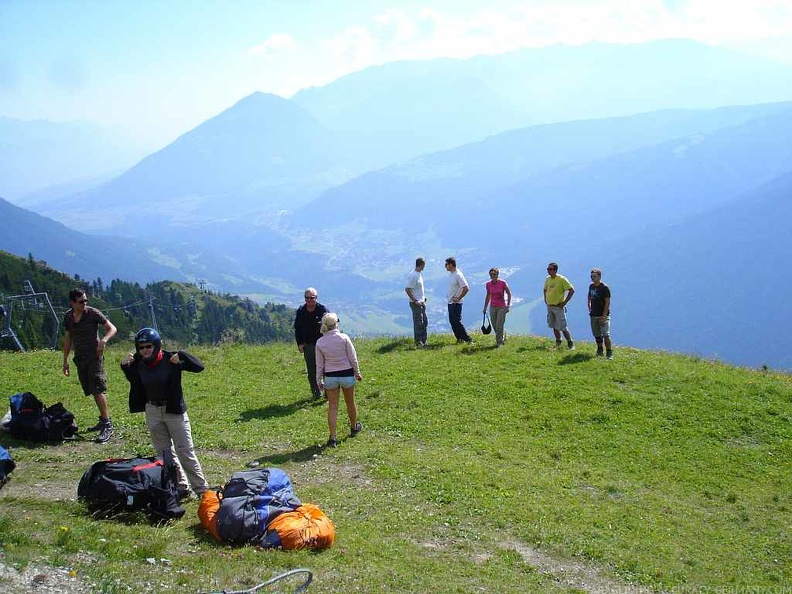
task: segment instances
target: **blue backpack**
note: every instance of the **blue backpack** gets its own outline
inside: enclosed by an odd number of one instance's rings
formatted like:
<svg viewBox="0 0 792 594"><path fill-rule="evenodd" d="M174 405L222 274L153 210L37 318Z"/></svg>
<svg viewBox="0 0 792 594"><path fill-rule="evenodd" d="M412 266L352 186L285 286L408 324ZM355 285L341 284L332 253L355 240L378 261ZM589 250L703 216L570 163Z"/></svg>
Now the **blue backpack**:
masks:
<svg viewBox="0 0 792 594"><path fill-rule="evenodd" d="M223 489L219 508L216 515L217 530L222 540L234 543L259 543L265 534L268 524L279 514L292 511L302 504L294 493L290 479L283 470L276 468L268 468L242 471L234 473Z"/></svg>
<svg viewBox="0 0 792 594"><path fill-rule="evenodd" d="M9 479L8 475L13 471L16 465L8 452L4 447L0 446L0 488L7 483Z"/></svg>

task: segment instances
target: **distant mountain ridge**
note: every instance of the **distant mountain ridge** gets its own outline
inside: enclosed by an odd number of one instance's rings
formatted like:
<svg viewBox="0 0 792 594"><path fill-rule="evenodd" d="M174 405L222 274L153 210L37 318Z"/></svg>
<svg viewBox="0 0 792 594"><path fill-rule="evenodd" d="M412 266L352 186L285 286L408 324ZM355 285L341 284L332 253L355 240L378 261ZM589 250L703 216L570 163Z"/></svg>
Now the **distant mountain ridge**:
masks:
<svg viewBox="0 0 792 594"><path fill-rule="evenodd" d="M504 54L480 56L462 60L445 59L390 63L351 74L324 86L301 90L291 100L312 112L330 129L387 133L392 151L400 160L478 140L489 134L546 123L610 117L674 108L707 109L728 105L778 102L792 99L792 66L686 40L670 39L637 44L612 44L593 42L577 46L559 45L522 49ZM464 80L475 92L468 94L458 90Z"/></svg>
<svg viewBox="0 0 792 594"><path fill-rule="evenodd" d="M138 233L129 226L138 220L141 208L151 214L143 232L159 233L167 230L170 225L192 226L245 217L251 212L276 209L292 200L303 201L335 181L342 181L352 174L346 170L344 154L331 150L336 140L308 112L275 95L255 93L179 138L168 146L149 156L118 177L96 188L79 193L56 204L43 207L47 214L82 229L119 234ZM106 214L99 219L77 220L73 214L75 204L101 203Z"/></svg>
<svg viewBox="0 0 792 594"><path fill-rule="evenodd" d="M0 198L0 219L3 225L3 231L0 235L0 249L24 257L31 253L36 260L43 261L49 266L68 274L90 279L100 278L109 279L122 277L133 282L144 282L162 280L194 281L202 277L207 267L222 270L229 265L223 256L217 256L211 252L197 253L184 246L162 239L153 244L144 238L127 238L90 235L76 231L60 223L14 205Z"/></svg>
<svg viewBox="0 0 792 594"><path fill-rule="evenodd" d="M706 111L669 111L618 118L547 125L499 134L480 142L420 158L359 177L324 193L318 200L328 212L320 221L310 216L313 204L297 210L291 219L296 226L322 229L355 221L367 228L414 234L432 232L441 244L471 247L460 238L476 237L481 229L500 229L477 250L486 258L495 253L508 260L518 255L515 249L532 252L544 246L558 230L544 221L561 220L566 233L585 241L598 224L608 224L614 233L626 233L634 226L661 223L676 213L680 218L722 202L786 172L792 162L792 146L785 140L792 131L792 102Z"/></svg>

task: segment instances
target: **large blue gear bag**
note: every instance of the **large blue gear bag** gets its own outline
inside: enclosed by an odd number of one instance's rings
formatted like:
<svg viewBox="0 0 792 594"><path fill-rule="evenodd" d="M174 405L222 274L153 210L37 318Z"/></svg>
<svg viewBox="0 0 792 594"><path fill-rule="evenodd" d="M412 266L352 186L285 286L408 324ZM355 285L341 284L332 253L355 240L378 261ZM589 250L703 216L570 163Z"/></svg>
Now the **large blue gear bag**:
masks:
<svg viewBox="0 0 792 594"><path fill-rule="evenodd" d="M16 465L8 451L4 447L0 446L0 489L9 480L9 476L16 466Z"/></svg>

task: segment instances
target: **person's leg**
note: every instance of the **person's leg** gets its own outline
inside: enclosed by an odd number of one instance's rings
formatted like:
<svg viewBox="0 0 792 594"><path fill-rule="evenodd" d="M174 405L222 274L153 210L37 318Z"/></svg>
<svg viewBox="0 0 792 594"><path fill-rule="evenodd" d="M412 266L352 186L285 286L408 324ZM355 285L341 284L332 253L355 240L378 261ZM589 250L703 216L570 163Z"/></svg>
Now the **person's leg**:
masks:
<svg viewBox="0 0 792 594"><path fill-rule="evenodd" d="M426 313L426 307L425 303L421 303L419 307L420 307L420 326L419 339L421 343L425 345L427 341L428 337L427 332L428 323L428 319Z"/></svg>
<svg viewBox="0 0 792 594"><path fill-rule="evenodd" d="M555 338L556 346L560 346L561 342L561 336L558 324L556 318L556 311L554 307L547 305L547 323L548 327L552 329Z"/></svg>
<svg viewBox="0 0 792 594"><path fill-rule="evenodd" d="M411 302L410 305L413 321L414 337L414 341L416 345L423 345L426 340L426 327L425 322L426 318L425 313L425 305Z"/></svg>
<svg viewBox="0 0 792 594"><path fill-rule="evenodd" d="M601 330L601 326L598 317L594 316L590 316L590 325L593 337L594 337L597 347L596 355L601 357L604 353L603 348L603 338Z"/></svg>
<svg viewBox="0 0 792 594"><path fill-rule="evenodd" d="M99 411L100 418L104 420L110 420L109 411L106 394L104 392L93 395L94 399Z"/></svg>
<svg viewBox="0 0 792 594"><path fill-rule="evenodd" d="M329 431L329 440L334 442L337 438L337 421L338 409L339 387L334 388L326 388L325 392L326 392L328 403L328 409L327 416Z"/></svg>
<svg viewBox="0 0 792 594"><path fill-rule="evenodd" d="M459 323L458 318L461 314L461 308L456 307L459 304L449 303L447 307L448 307L448 320L454 335L457 340L460 340L460 336L458 334L458 325Z"/></svg>
<svg viewBox="0 0 792 594"><path fill-rule="evenodd" d="M466 330L462 322L462 303L448 303L449 320L454 334L457 339L466 342L471 342L471 339Z"/></svg>
<svg viewBox="0 0 792 594"><path fill-rule="evenodd" d="M110 439L114 431L111 419L109 413L109 408L106 394L107 382L103 364L103 358L94 358L86 361L84 366L78 366L78 373L83 384L84 391L91 394L99 411L99 421L97 425L90 430L98 430L99 434L93 439L97 443L105 443Z"/></svg>
<svg viewBox="0 0 792 594"><path fill-rule="evenodd" d="M315 344L306 344L303 349L303 353L305 361L307 374L311 392L314 398L317 398L321 396L321 392L316 381L316 367Z"/></svg>
<svg viewBox="0 0 792 594"><path fill-rule="evenodd" d="M462 321L462 303L459 303L459 324L460 332L462 336L462 340L468 343L472 343L472 339L469 335Z"/></svg>
<svg viewBox="0 0 792 594"><path fill-rule="evenodd" d="M562 307L558 307L556 313L556 317L557 327L562 333L567 342L568 347L570 350L574 349L572 338L567 326L566 313L566 309ZM560 337L557 336L557 342L559 341Z"/></svg>
<svg viewBox="0 0 792 594"><path fill-rule="evenodd" d="M612 343L610 333L610 316L608 316L605 321L602 325L602 333L603 333L606 350L606 356L611 359L613 355L612 347Z"/></svg>
<svg viewBox="0 0 792 594"><path fill-rule="evenodd" d="M150 404L146 404L145 417L146 423L151 439L153 448L156 456L164 456L163 451L170 450L172 454L176 454L171 437L165 419L165 407L156 407ZM181 491L185 491L189 490L190 486L185 472L181 465L177 455L173 456L176 468L177 489Z"/></svg>
<svg viewBox="0 0 792 594"><path fill-rule="evenodd" d="M99 431L110 422L109 409L107 401L106 392L107 386L106 375L104 371L102 359L92 358L75 358L74 360L77 368L79 380L83 389L84 394L92 396L99 412L99 420L98 424L87 429L91 431Z"/></svg>
<svg viewBox="0 0 792 594"><path fill-rule="evenodd" d="M495 334L496 342L496 346L499 346L503 344L503 340L505 317L506 311L505 307L501 307L491 306L490 312L490 316Z"/></svg>
<svg viewBox="0 0 792 594"><path fill-rule="evenodd" d="M354 429L357 422L357 411L354 397L355 391L355 386L353 385L350 387L343 387L342 389L351 429Z"/></svg>
<svg viewBox="0 0 792 594"><path fill-rule="evenodd" d="M164 422L171 437L175 450L176 456L187 479L195 495L201 496L209 487L196 454L191 433L191 423L186 412L182 414L164 414Z"/></svg>

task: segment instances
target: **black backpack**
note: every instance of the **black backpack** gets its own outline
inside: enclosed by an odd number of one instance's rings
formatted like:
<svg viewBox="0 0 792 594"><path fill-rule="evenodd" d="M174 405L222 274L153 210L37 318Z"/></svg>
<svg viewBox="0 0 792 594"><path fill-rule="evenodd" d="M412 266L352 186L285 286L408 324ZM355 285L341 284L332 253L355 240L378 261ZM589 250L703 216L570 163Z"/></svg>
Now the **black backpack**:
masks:
<svg viewBox="0 0 792 594"><path fill-rule="evenodd" d="M70 412L59 402L49 407L45 406L32 392L17 393L9 398L11 417L8 428L12 436L17 439L36 442L59 442L72 437L79 431L74 415Z"/></svg>
<svg viewBox="0 0 792 594"><path fill-rule="evenodd" d="M179 506L176 482L176 467L170 452L166 450L164 458L142 457L127 459L110 459L94 462L89 469L85 471L78 485L78 498L84 501L95 516L105 516L125 512L142 511L157 519L181 518L186 511Z"/></svg>

